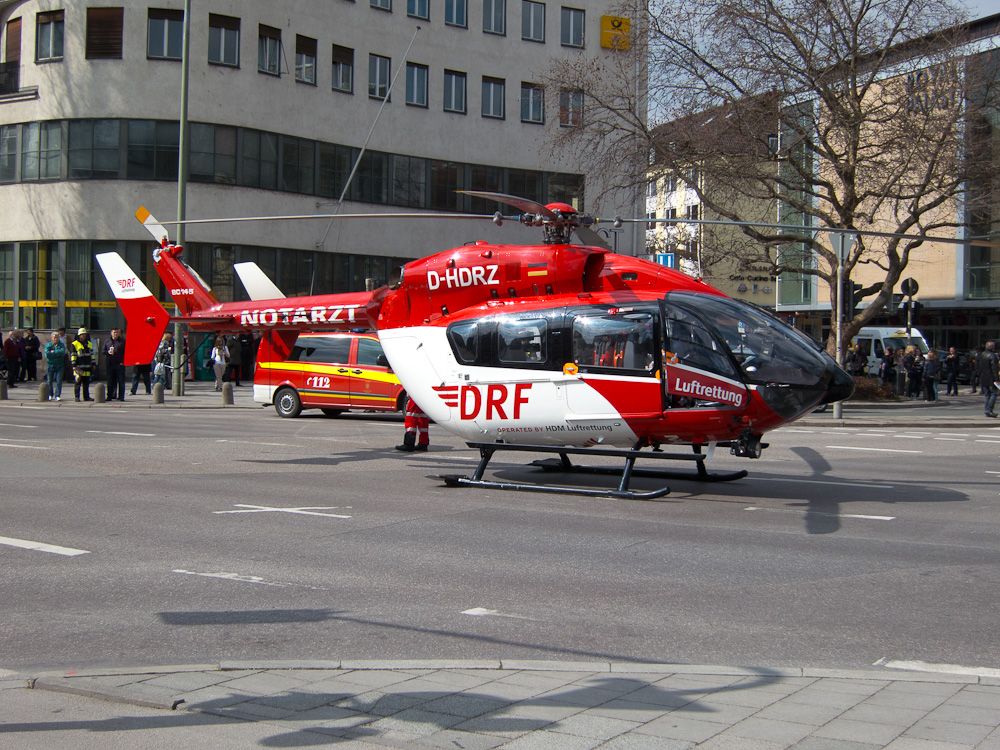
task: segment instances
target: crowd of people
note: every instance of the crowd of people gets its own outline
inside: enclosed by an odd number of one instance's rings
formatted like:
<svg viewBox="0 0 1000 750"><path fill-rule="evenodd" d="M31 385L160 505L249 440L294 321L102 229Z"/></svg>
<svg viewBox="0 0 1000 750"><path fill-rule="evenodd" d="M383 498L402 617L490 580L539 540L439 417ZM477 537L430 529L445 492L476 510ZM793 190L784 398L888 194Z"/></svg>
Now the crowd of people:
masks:
<svg viewBox="0 0 1000 750"><path fill-rule="evenodd" d="M108 400L125 401L127 368L125 361L127 341L121 328L113 328L97 350L86 327L80 327L73 338L69 337L65 328L56 329L44 346L31 327L12 330L3 341L2 351L8 389L32 381L39 381L37 362L44 360L45 366L43 377L49 388L49 401L62 401L62 383L73 380L75 401L93 401L89 388L97 376L99 363L103 360ZM254 364L259 338L246 334L213 337L212 361L209 368L214 371L218 391L225 380L241 387L241 378L252 380ZM174 345L173 333L164 334L151 363L133 366L130 394L136 396L141 382L147 395L151 394L153 385L160 383L169 389L172 381ZM222 360L218 358L217 348L221 341ZM188 366L185 355L182 367Z"/></svg>
<svg viewBox="0 0 1000 750"><path fill-rule="evenodd" d="M993 418L997 417L995 410L1000 380L1000 354L995 341L991 340L965 356L951 346L943 359L935 349L929 349L925 354L916 344L898 348L887 347L879 365L878 376L884 385L894 388L895 395L912 400L923 399L928 402L938 401L939 383L945 382L946 396L959 396L959 377L963 371L968 371L972 395L981 392L985 399L985 416ZM869 371L869 359L858 345L850 348L845 359L845 367L853 377L864 377Z"/></svg>

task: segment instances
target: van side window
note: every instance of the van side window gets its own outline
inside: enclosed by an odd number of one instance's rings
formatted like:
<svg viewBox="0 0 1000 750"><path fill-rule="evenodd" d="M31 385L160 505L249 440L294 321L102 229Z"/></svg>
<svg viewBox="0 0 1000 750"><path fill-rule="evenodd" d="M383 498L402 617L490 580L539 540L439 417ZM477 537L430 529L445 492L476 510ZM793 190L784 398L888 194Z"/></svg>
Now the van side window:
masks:
<svg viewBox="0 0 1000 750"><path fill-rule="evenodd" d="M367 366L377 366L378 357L383 354L383 350L379 342L373 339L365 338L358 338L357 364Z"/></svg>
<svg viewBox="0 0 1000 750"><path fill-rule="evenodd" d="M351 338L346 336L334 338L302 336L297 341L289 356L287 361L316 362L338 364L349 364L349 357Z"/></svg>
<svg viewBox="0 0 1000 750"><path fill-rule="evenodd" d="M881 340L875 340L874 345L875 354L876 358L881 359L883 358L884 352Z"/></svg>

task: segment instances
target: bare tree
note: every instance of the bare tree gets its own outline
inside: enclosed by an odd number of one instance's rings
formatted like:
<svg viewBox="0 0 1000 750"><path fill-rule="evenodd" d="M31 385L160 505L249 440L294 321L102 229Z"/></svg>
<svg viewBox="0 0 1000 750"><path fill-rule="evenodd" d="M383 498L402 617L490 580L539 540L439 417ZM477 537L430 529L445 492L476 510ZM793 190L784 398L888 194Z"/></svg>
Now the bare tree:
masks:
<svg viewBox="0 0 1000 750"><path fill-rule="evenodd" d="M748 223L740 228L748 242L726 241L726 253L739 253L742 261L825 280L836 306L837 260L828 233L808 229L822 227L859 230L856 242L842 265L846 280L861 266L878 267L880 280L862 290L871 303L846 323L842 338L847 341L885 306L914 252L930 236L955 237L955 229L975 217L979 229L994 229L997 162L991 143L997 130L998 54L973 50L969 43L989 32L965 21L963 8L950 0L689 0L682 4L653 0L646 4L629 1L618 12L633 19L635 44L628 50L609 51L603 64L580 69L566 63L551 71L550 83L583 91L586 105L583 126L556 130L555 143L605 178L617 174L614 189L645 183L651 171L681 174L696 165L699 177L688 184L699 197L706 218L783 224L776 229ZM636 96L635 74L648 61L648 101ZM867 230L909 237L877 236Z"/></svg>

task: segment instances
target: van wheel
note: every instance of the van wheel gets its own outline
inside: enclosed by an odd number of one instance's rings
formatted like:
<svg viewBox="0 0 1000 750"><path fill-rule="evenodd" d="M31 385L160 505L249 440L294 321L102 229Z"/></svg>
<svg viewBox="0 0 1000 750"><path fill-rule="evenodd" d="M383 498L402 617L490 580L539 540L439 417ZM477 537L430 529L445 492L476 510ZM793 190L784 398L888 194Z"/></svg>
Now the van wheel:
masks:
<svg viewBox="0 0 1000 750"><path fill-rule="evenodd" d="M397 399L396 406L396 410L404 413L408 397L405 391L402 391Z"/></svg>
<svg viewBox="0 0 1000 750"><path fill-rule="evenodd" d="M285 387L279 390L276 395L274 401L274 406L277 413L280 417L291 418L296 417L300 414L302 409L300 399L297 393L294 389Z"/></svg>
<svg viewBox="0 0 1000 750"><path fill-rule="evenodd" d="M337 417L343 413L344 409L328 408L320 408L321 412L328 417Z"/></svg>

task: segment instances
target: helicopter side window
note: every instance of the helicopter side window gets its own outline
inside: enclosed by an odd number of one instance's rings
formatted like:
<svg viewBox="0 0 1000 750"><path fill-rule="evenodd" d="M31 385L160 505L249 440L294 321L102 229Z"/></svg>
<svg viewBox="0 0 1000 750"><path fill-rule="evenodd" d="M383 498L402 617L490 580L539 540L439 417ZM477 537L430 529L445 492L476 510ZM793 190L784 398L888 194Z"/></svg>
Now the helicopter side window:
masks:
<svg viewBox="0 0 1000 750"><path fill-rule="evenodd" d="M476 364L479 357L479 324L475 322L463 322L451 325L448 330L448 338L457 360L464 364Z"/></svg>
<svg viewBox="0 0 1000 750"><path fill-rule="evenodd" d="M664 336L663 345L665 362L669 363L680 364L734 378L738 377L730 359L717 341L696 317L679 308L667 306L664 321Z"/></svg>
<svg viewBox="0 0 1000 750"><path fill-rule="evenodd" d="M545 319L509 319L499 321L497 327L498 360L504 364L530 363L536 365L547 361L546 334L547 327Z"/></svg>
<svg viewBox="0 0 1000 750"><path fill-rule="evenodd" d="M639 371L643 374L652 374L655 361L654 316L644 312L612 313L601 315L580 315L574 318L572 324L573 360L582 371L600 371L606 368Z"/></svg>

